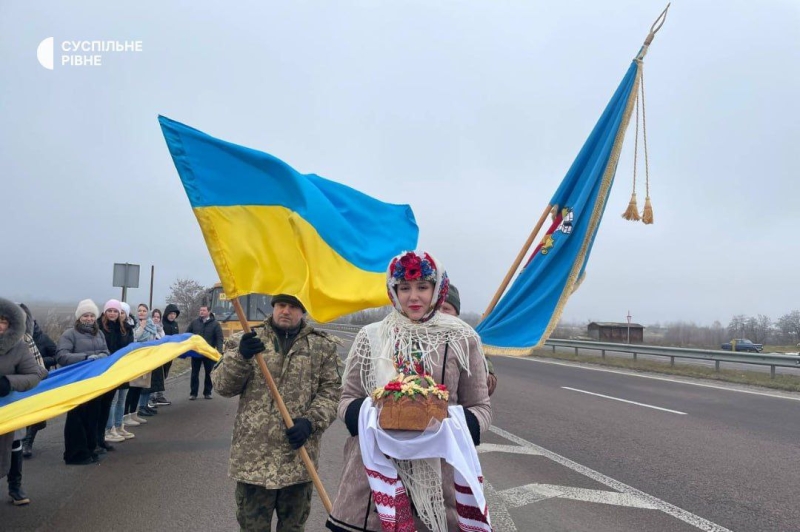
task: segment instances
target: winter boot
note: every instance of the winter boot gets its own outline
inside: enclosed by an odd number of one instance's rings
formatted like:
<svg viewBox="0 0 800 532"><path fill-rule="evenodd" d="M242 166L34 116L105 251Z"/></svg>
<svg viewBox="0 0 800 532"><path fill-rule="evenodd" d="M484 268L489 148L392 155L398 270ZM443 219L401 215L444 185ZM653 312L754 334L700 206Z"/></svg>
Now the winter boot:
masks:
<svg viewBox="0 0 800 532"><path fill-rule="evenodd" d="M26 434L22 441L22 452L24 458L30 458L32 455L32 447L37 433L39 429L32 426L28 426L26 430Z"/></svg>
<svg viewBox="0 0 800 532"><path fill-rule="evenodd" d="M12 451L11 458L11 466L8 472L7 479L9 492L12 502L15 506L20 506L29 504L30 500L22 489L22 472L23 454L21 446L16 450Z"/></svg>

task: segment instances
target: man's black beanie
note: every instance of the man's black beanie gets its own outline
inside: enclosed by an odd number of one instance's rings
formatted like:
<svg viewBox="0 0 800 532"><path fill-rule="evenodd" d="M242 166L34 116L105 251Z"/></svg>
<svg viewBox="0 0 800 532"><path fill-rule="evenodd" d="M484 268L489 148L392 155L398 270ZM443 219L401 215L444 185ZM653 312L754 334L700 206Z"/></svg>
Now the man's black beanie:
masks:
<svg viewBox="0 0 800 532"><path fill-rule="evenodd" d="M294 305L298 307L306 314L306 310L300 301L296 297L286 294L278 294L273 296L272 295L271 304L274 307L276 303L280 302L289 304Z"/></svg>

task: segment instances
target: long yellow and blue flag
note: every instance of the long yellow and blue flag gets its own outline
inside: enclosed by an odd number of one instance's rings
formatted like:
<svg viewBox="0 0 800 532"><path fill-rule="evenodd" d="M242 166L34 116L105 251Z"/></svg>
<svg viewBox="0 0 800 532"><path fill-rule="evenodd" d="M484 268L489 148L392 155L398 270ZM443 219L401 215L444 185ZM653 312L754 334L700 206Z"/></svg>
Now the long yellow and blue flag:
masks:
<svg viewBox="0 0 800 532"><path fill-rule="evenodd" d="M329 321L347 313L389 304L385 283L385 270L392 257L404 250L417 248L418 228L410 206L385 203L344 185L310 174L302 174L272 155L218 139L160 115L159 120L167 144L227 296L236 297L253 293L286 293L298 297L313 318L319 321Z"/></svg>
<svg viewBox="0 0 800 532"><path fill-rule="evenodd" d="M527 264L494 309L487 315L477 328L488 353L523 355L542 345L557 325L566 302L583 278L585 269L613 182L625 133L638 92L641 72L641 62L647 49L646 44L634 60L550 202L553 216L552 223L541 242L536 246Z"/></svg>
<svg viewBox="0 0 800 532"><path fill-rule="evenodd" d="M25 392L13 392L0 399L0 434L4 434L57 416L142 375L185 353L195 353L217 361L221 355L200 336L188 334L179 334L148 342L131 344L110 356L93 361L85 361L55 370L35 387Z"/></svg>

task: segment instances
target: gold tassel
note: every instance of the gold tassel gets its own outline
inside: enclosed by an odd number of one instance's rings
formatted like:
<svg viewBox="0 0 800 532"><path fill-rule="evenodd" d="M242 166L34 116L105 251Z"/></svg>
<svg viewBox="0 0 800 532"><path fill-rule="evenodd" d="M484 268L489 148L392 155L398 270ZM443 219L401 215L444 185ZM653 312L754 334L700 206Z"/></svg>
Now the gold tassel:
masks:
<svg viewBox="0 0 800 532"><path fill-rule="evenodd" d="M630 221L639 221L640 217L638 212L637 201L635 192L633 192L628 206L626 210L622 215L623 218Z"/></svg>
<svg viewBox="0 0 800 532"><path fill-rule="evenodd" d="M652 207L649 196L646 197L644 208L641 219L644 224L653 224L653 212Z"/></svg>

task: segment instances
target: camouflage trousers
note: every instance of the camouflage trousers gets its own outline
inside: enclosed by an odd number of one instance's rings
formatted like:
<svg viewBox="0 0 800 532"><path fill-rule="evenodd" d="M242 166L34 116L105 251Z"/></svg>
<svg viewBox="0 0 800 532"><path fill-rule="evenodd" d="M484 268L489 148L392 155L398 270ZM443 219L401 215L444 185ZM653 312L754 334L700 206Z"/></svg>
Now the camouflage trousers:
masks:
<svg viewBox="0 0 800 532"><path fill-rule="evenodd" d="M279 489L267 489L263 487L240 482L237 482L235 493L237 508L236 516L242 532L270 532L273 513L278 514L277 532L303 532L309 515L313 486L311 482L298 484Z"/></svg>

